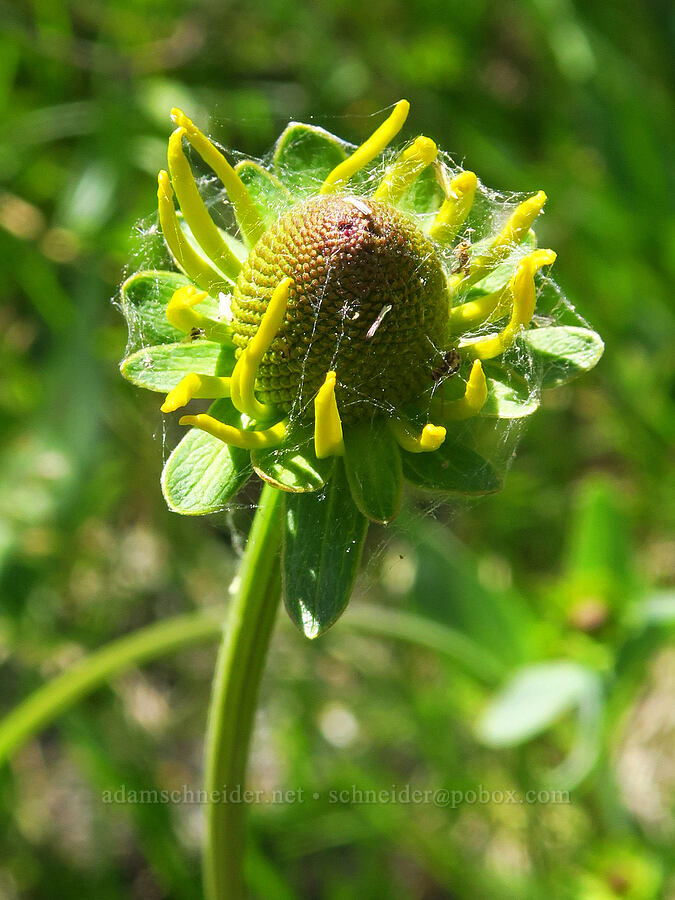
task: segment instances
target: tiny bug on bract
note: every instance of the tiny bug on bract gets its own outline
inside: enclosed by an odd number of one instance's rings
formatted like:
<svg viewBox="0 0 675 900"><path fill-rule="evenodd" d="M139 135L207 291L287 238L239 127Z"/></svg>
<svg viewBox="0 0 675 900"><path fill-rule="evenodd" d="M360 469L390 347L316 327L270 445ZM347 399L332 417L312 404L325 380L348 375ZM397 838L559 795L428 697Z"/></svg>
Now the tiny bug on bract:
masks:
<svg viewBox="0 0 675 900"><path fill-rule="evenodd" d="M471 241L468 239L464 240L456 247L455 252L457 259L456 266L452 269L452 274L457 274L463 272L469 268L470 262Z"/></svg>
<svg viewBox="0 0 675 900"><path fill-rule="evenodd" d="M437 366L435 366L431 373L433 380L438 383L444 380L457 372L460 366L461 358L457 349L450 349L443 354Z"/></svg>

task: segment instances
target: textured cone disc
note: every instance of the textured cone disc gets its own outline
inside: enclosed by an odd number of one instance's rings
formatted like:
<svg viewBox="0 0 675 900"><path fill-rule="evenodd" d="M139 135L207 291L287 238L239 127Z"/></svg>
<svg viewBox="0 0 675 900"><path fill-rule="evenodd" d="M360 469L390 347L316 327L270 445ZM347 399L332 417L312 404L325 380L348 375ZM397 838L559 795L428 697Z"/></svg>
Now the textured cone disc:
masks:
<svg viewBox="0 0 675 900"><path fill-rule="evenodd" d="M243 350L257 329L272 292L282 279L289 275L293 281L285 320L260 366L255 387L262 401L296 413L308 406L330 370L337 371L337 398L342 419L352 421L370 416L378 409L391 409L414 398L429 385L448 331L448 300L445 277L434 247L412 219L385 203L346 196L317 197L293 208L265 233L244 264L234 290L232 306L234 341Z"/></svg>

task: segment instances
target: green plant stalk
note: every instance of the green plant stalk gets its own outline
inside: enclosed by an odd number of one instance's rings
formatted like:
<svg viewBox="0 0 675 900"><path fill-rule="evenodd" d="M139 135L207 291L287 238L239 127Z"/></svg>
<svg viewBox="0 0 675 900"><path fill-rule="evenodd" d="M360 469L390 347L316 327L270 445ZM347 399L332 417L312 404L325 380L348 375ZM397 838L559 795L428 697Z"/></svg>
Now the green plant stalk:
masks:
<svg viewBox="0 0 675 900"><path fill-rule="evenodd" d="M239 588L230 608L226 631L218 656L212 691L205 750L206 828L203 856L204 889L207 900L241 900L245 895L243 868L245 845L245 805L241 801L244 785L252 727L259 687L279 601L280 587L280 569L278 555L281 539L283 494L267 484L263 489L240 568Z"/></svg>
<svg viewBox="0 0 675 900"><path fill-rule="evenodd" d="M432 620L405 611L388 609L370 604L353 605L342 621L345 626L369 634L415 644L450 658L465 672L482 684L497 685L506 673L504 666L485 649L459 631Z"/></svg>
<svg viewBox="0 0 675 900"><path fill-rule="evenodd" d="M82 659L70 669L42 686L0 721L0 765L23 744L81 699L123 671L171 652L184 646L214 638L222 629L222 609L211 612L188 613L157 624L150 625L118 640Z"/></svg>
<svg viewBox="0 0 675 900"><path fill-rule="evenodd" d="M223 633L222 612L219 608L184 614L159 623L155 623L117 640L83 658L71 668L40 687L0 721L0 765L12 756L28 741L82 699L125 671L191 645L214 640ZM342 621L342 626L380 637L396 639L431 650L449 658L468 674L488 683L498 682L503 672L486 651L459 632L409 613L361 603L349 611Z"/></svg>

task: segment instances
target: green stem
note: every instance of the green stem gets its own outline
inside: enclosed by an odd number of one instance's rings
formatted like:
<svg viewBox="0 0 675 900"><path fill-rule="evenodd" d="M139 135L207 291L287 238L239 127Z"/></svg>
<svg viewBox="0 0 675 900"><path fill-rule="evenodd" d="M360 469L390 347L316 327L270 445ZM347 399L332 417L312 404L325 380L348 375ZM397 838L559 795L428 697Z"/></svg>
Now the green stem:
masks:
<svg viewBox="0 0 675 900"><path fill-rule="evenodd" d="M283 497L279 491L267 485L263 489L240 568L240 582L237 594L230 608L226 632L219 652L214 679L206 738L205 783L208 798L214 798L206 807L206 832L203 863L205 893L208 900L240 900L244 897L243 859L245 848L245 806L242 801L251 733L258 692L279 599L280 569L277 556L281 538L281 517Z"/></svg>
<svg viewBox="0 0 675 900"><path fill-rule="evenodd" d="M381 637L396 639L421 646L450 658L467 673L482 683L490 685L498 684L505 674L505 667L480 645L459 631L432 620L405 611L393 610L369 604L359 604L351 607L342 622L343 626Z"/></svg>
<svg viewBox="0 0 675 900"><path fill-rule="evenodd" d="M222 611L210 613L202 612L182 615L161 623L148 626L118 640L84 658L67 671L42 686L0 721L0 765L14 753L19 747L78 701L124 670L164 655L183 646L213 638L222 630Z"/></svg>
<svg viewBox="0 0 675 900"><path fill-rule="evenodd" d="M0 721L0 766L23 745L79 701L124 671L193 644L214 640L222 634L222 613L219 608L185 614L144 628L118 640L82 659L71 668L39 688ZM397 639L427 648L450 658L468 674L488 683L498 682L505 672L483 649L459 632L412 614L370 605L360 605L352 608L342 621L342 626L381 637Z"/></svg>

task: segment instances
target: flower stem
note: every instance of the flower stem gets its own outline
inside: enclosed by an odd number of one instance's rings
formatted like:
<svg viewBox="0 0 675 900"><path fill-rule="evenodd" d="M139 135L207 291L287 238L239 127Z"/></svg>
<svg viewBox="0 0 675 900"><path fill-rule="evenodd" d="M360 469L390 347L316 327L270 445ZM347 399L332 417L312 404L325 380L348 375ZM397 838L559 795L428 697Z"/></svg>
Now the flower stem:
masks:
<svg viewBox="0 0 675 900"><path fill-rule="evenodd" d="M258 691L278 604L280 575L277 553L280 545L282 496L279 491L266 485L263 489L240 568L240 584L229 613L228 622L216 665L206 738L205 783L208 798L216 798L206 806L206 831L203 862L205 896L210 900L240 900L244 897L243 860L245 848L245 806L242 802L249 746Z"/></svg>

